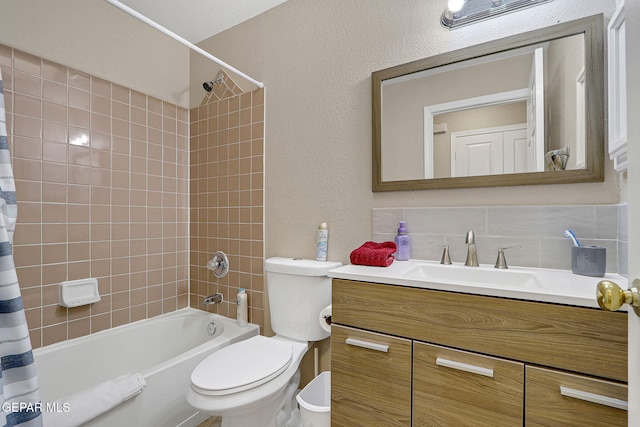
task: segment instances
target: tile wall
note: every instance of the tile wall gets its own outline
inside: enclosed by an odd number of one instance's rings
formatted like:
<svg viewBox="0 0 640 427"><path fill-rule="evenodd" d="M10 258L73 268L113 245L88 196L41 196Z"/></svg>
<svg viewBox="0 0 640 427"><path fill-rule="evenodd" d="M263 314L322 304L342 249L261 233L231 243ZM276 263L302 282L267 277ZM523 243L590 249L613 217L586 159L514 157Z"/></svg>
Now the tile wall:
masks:
<svg viewBox="0 0 640 427"><path fill-rule="evenodd" d="M225 73L225 80L206 95L200 107L191 110L190 204L191 208L191 258L190 272L191 306L202 308L203 297L221 292L225 301L219 305L211 305L206 309L232 318L236 316L235 297L240 287L247 289L249 305L249 321L264 327L264 276L263 272L264 240L263 216L264 194L264 89L243 93ZM218 279L205 267L216 251L223 251L229 256L230 272L225 278Z"/></svg>
<svg viewBox="0 0 640 427"><path fill-rule="evenodd" d="M188 110L67 67L0 45L0 64L4 81L9 137L18 197L18 221L14 241L14 256L34 348L168 312L188 305L188 210L189 114ZM97 277L102 300L92 305L68 309L58 305L58 282L89 277Z"/></svg>
<svg viewBox="0 0 640 427"><path fill-rule="evenodd" d="M607 248L607 272L627 273L626 251L627 236L626 225L626 205L587 205L582 206L512 206L372 209L372 234L375 241L393 240L400 220L406 220L411 240L412 258L434 260L441 260L442 244L448 244L453 262L464 262L466 258L465 236L468 230L475 230L479 262L483 264L495 264L498 247L521 245L519 249L509 249L505 253L509 265L563 269L571 269L571 241L563 235L564 229L573 229L582 244L603 246Z"/></svg>

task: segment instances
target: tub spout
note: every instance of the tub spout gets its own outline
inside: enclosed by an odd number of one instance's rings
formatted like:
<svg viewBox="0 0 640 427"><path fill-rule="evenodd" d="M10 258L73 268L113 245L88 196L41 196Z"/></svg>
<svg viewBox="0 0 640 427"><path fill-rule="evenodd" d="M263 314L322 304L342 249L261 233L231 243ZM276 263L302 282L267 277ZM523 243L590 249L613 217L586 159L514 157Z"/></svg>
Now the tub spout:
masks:
<svg viewBox="0 0 640 427"><path fill-rule="evenodd" d="M211 304L219 304L223 302L223 295L220 293L216 293L216 294L205 297L203 301L203 306L208 306Z"/></svg>

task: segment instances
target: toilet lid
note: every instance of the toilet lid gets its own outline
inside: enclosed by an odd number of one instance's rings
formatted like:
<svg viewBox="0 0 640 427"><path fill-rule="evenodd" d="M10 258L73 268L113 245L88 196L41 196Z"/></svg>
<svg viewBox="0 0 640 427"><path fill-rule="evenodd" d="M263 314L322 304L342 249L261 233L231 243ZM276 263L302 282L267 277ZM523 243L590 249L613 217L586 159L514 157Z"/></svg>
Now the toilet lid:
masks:
<svg viewBox="0 0 640 427"><path fill-rule="evenodd" d="M291 364L293 349L291 345L285 342L258 335L223 348L205 358L193 371L191 377L191 385L197 392L208 395L225 395L249 389L267 382L281 373Z"/></svg>

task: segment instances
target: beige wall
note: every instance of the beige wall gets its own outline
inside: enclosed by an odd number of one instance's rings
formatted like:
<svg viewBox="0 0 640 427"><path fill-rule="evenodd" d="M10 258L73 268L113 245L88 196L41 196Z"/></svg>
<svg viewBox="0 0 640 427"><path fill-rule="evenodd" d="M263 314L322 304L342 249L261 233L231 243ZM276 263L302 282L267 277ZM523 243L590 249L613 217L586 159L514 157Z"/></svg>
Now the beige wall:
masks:
<svg viewBox="0 0 640 427"><path fill-rule="evenodd" d="M186 108L189 104L189 49L147 25L121 11L103 0L57 0L53 1L31 0L0 0L0 43L13 47L109 81L125 86Z"/></svg>
<svg viewBox="0 0 640 427"><path fill-rule="evenodd" d="M328 259L348 262L349 252L371 237L371 208L377 207L562 204L597 204L616 203L619 199L618 182L610 162L606 161L606 180L602 183L545 186L380 193L371 193L371 72L427 56L601 12L610 17L615 7L615 0L600 0L586 3L579 0L556 1L519 13L451 31L439 26L438 19L446 4L445 0L429 2L412 0L382 1L360 0L329 0L321 2L310 0L290 0L268 12L201 43L202 47L265 83L269 91L266 107L265 130L265 210L266 256L297 256L310 258L315 255L316 231L318 223L328 221L330 230Z"/></svg>

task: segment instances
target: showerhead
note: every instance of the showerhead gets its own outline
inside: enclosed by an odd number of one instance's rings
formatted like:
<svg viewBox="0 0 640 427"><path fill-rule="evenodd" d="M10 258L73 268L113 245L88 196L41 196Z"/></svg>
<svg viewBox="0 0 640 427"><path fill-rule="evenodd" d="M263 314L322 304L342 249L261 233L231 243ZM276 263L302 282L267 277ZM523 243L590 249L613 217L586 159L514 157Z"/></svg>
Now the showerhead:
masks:
<svg viewBox="0 0 640 427"><path fill-rule="evenodd" d="M206 82L203 83L203 88L208 92L212 91L214 85L224 82L224 74L221 70L217 75L214 80Z"/></svg>

